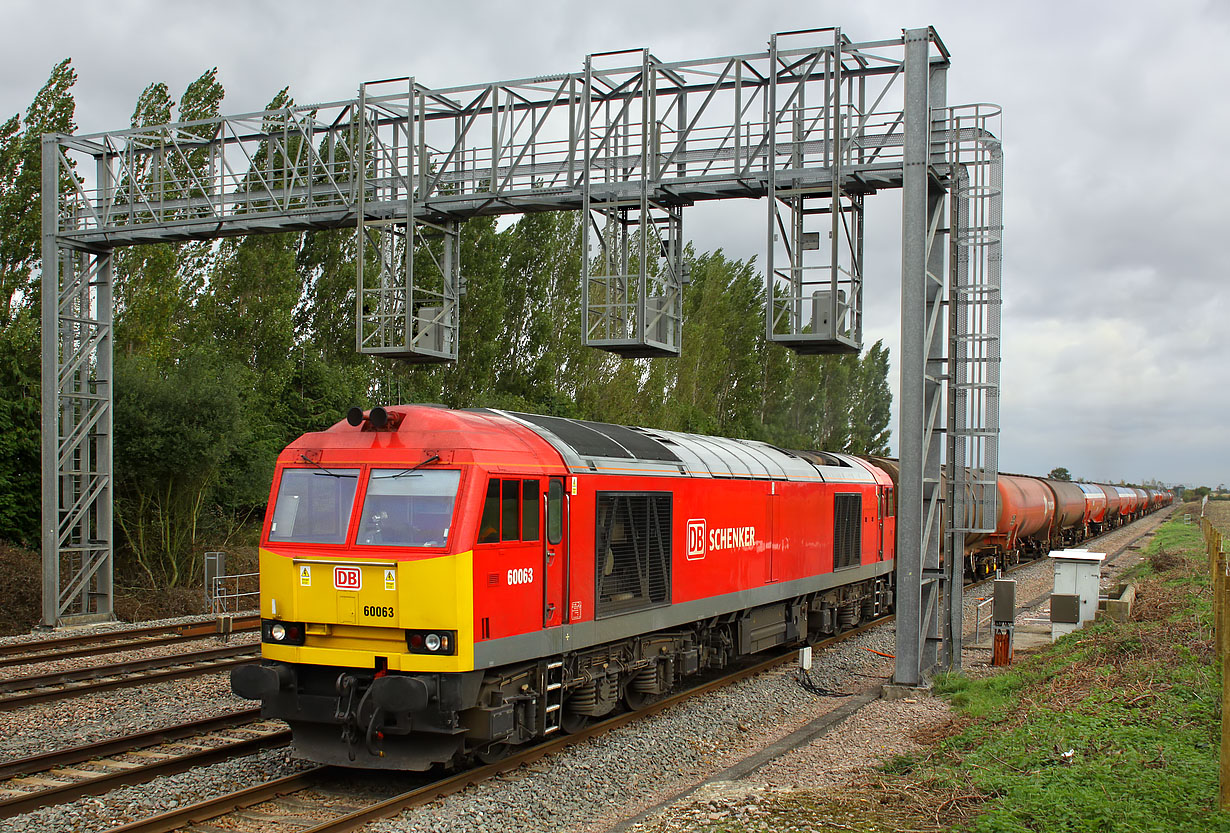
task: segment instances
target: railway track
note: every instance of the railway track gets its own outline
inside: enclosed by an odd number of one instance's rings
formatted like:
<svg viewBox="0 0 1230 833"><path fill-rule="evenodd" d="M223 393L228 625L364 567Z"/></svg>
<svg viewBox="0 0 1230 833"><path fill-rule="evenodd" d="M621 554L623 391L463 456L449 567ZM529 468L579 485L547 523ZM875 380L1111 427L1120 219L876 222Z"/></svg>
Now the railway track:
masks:
<svg viewBox="0 0 1230 833"><path fill-rule="evenodd" d="M46 806L68 802L84 796L101 794L119 787L143 783L151 779L289 743L290 733L279 721L260 721L260 709L254 708L156 730L29 757L0 764L0 819L13 817Z"/></svg>
<svg viewBox="0 0 1230 833"><path fill-rule="evenodd" d="M1174 509L1163 509L1158 512L1146 516L1131 523L1105 532L1080 542L1076 546L1086 548L1111 536L1129 531L1134 523L1153 518L1157 522L1132 537L1123 544L1108 552L1102 566L1104 568L1111 564L1140 541L1156 532L1157 528L1170 517ZM1049 588L1016 606L1016 612L1018 616L1035 608L1051 595L1053 591ZM1004 577L1023 568L1039 564L1042 559L1038 558L1019 562L1003 572ZM967 590L980 585L992 583L994 575L965 584ZM963 628L963 636L968 646L975 632L975 627ZM990 650L985 647L981 650Z"/></svg>
<svg viewBox="0 0 1230 833"><path fill-rule="evenodd" d="M124 688L156 682L202 675L228 669L258 659L260 644L245 644L118 663L110 663L86 668L10 678L0 681L0 712L32 704L74 697L80 694Z"/></svg>
<svg viewBox="0 0 1230 833"><path fill-rule="evenodd" d="M1128 531L1133 524L1148 519L1157 519L1159 523L1133 537L1126 543L1107 555L1104 565L1110 564L1131 546L1156 530L1157 525L1169 517L1170 513L1164 509L1156 513L1151 514L1125 525L1104 532L1076 543L1074 547L1085 548L1113 535ZM1047 556L1042 555L1026 560L1022 560L1002 571L1002 575L1008 575L1021 569L1040 563ZM992 582L997 576L990 575L968 581L964 584L966 589Z"/></svg>
<svg viewBox="0 0 1230 833"><path fill-rule="evenodd" d="M20 643L0 645L0 668L72 658L78 658L169 645L220 635L220 621L209 619L184 624L152 626L99 633L73 635ZM257 630L260 626L260 616L253 615L232 618L228 632L241 632Z"/></svg>
<svg viewBox="0 0 1230 833"><path fill-rule="evenodd" d="M446 796L672 706L684 700L733 683L793 660L797 652L792 650L667 697L640 710L605 720L577 733L560 737L499 761L442 778L423 779L412 788L366 803L354 793L371 793L370 785L338 792L338 782L363 778L363 774L342 768L321 766L116 828L119 833L153 833L164 831L275 830L280 828L305 833L339 833L358 829L371 822ZM110 766L121 771L105 773L75 768L71 765L109 753L95 746L41 756L53 767L38 781L75 779L27 793L0 798L0 819L50 804L107 791L121 785L138 784L157 776L287 743L289 731L266 726L203 748L199 743L179 744L188 751L145 753L156 759L146 764L120 764ZM816 644L821 650L893 619L889 615ZM1113 551L1108 564L1154 530L1150 528ZM21 762L0 766L0 778L9 775ZM1080 543L1083 547L1124 529L1120 528ZM1009 572L1038 563L1035 559L1014 566ZM0 783L0 795L17 792ZM133 743L137 738L124 738L114 743ZM59 753L68 756L62 760L50 760ZM968 589L991 578L966 584ZM108 769L101 761L93 766Z"/></svg>
<svg viewBox="0 0 1230 833"><path fill-rule="evenodd" d="M426 779L409 789L367 804L354 805L354 795L338 795L329 785L356 776L356 771L332 766L320 766L115 828L111 833L168 833L180 830L200 831L285 830L300 833L340 833L357 830L368 823L447 796L474 785L666 709L692 697L699 696L795 660L798 650L793 649L663 698L639 710L603 720L580 731L544 742L496 762L442 777ZM814 647L824 649L893 619L888 615L818 643Z"/></svg>

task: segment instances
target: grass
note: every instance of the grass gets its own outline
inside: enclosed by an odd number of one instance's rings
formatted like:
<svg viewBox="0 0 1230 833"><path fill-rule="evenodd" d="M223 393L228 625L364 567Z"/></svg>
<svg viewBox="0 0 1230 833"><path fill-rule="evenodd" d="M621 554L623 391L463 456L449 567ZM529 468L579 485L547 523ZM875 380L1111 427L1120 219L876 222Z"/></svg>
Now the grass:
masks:
<svg viewBox="0 0 1230 833"><path fill-rule="evenodd" d="M1181 520L1164 525L1150 543L1134 576L1139 588L1130 623L1098 623L1064 639L1006 673L981 680L952 675L937 681L937 691L950 699L957 716L953 734L911 760L893 762L886 772L939 792L959 787L971 796L964 818L949 818L953 827L973 831L1230 831L1230 814L1216 811L1221 689L1212 643L1212 606L1207 566L1198 527L1184 525Z"/></svg>

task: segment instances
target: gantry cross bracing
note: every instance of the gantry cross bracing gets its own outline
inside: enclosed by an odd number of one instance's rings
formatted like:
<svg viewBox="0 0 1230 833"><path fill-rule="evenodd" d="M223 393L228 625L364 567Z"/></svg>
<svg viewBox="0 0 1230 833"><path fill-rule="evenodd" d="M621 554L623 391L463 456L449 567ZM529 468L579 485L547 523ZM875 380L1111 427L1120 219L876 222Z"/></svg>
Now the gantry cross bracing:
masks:
<svg viewBox="0 0 1230 833"><path fill-rule="evenodd" d="M849 352L862 345L863 200L883 188L904 188L903 251L929 251L923 267L914 254L903 255L903 288L945 279L946 226L935 222L960 170L985 163L966 150L994 140L987 118L964 118L942 100L949 55L933 29L910 30L893 38L855 43L835 28L774 35L765 52L667 63L643 50L589 55L578 72L463 87L431 88L411 78L364 83L355 99L252 114L80 136L44 138L44 622L111 615L112 250L119 246L322 228L354 227L359 237L356 343L360 351L418 362L456 358L461 279L457 229L470 216L554 210L582 210L585 258L582 284L585 343L629 356L675 355L680 349L685 208L699 201L757 198L765 201L767 335L801 352ZM903 388L901 403L903 558L938 545L938 474L932 471L939 400L924 409L921 396ZM944 384L945 328L937 324L946 299L928 290L920 320L931 322L902 343L903 383L922 355L934 384ZM925 557L898 590L907 619L937 607L906 588L920 582L938 599L939 583ZM985 491L986 468L973 488Z"/></svg>

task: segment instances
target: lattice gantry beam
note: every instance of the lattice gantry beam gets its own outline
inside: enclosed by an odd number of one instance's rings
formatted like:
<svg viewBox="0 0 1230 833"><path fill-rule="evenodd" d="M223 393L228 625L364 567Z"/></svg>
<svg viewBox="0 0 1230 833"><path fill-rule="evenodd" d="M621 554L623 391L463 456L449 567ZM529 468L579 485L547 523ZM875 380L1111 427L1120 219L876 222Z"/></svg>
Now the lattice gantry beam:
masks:
<svg viewBox="0 0 1230 833"><path fill-rule="evenodd" d="M779 35L770 40L770 59L773 71L767 93L769 158L776 159L778 143L791 149L787 164L769 170L767 269L768 314L767 336L802 353L857 353L861 346L863 199L858 183L845 183L842 168L854 169L876 151L867 150L865 128L888 89L868 101L868 80L891 86L897 81L902 62L895 62L897 71L883 78L869 77L863 72L870 63L839 30L833 29L831 47L800 58L780 49ZM826 193L800 186L800 173L808 169L828 170L831 186ZM890 128L883 139L896 139Z"/></svg>
<svg viewBox="0 0 1230 833"><path fill-rule="evenodd" d="M357 99L208 120L75 137L51 136L44 146L44 524L45 622L111 613L111 250L116 246L321 228L357 230L356 342L360 351L415 361L448 361L457 355L461 270L459 228L471 216L582 209L585 240L583 327L587 343L627 355L670 355L680 350L684 208L703 200L767 197L766 298L768 337L801 352L854 352L862 342L863 201L881 188L902 188L901 476L898 525L898 682L919 683L937 662L943 591L954 582L939 569L938 553L944 514L939 472L942 430L962 444L948 458L970 460L970 488L987 490L994 478L998 372L998 241L984 243L984 228L998 234L998 201L976 199L986 186L968 152L993 147L987 123L947 115L944 89L949 55L933 29L919 29L879 41L854 42L836 28L774 35L767 51L666 63L644 51L591 55L578 72L460 87L430 88L410 78L363 85ZM948 401L944 398L946 367L955 359L967 369L950 373ZM945 291L945 251L952 285Z"/></svg>
<svg viewBox="0 0 1230 833"><path fill-rule="evenodd" d="M42 420L43 468L43 625L108 620L113 611L112 436L113 400L112 346L113 286L111 253L79 251L60 246L55 235L55 201L44 201L43 221L42 323L43 327ZM54 139L43 141L43 193L57 192L61 158Z"/></svg>
<svg viewBox="0 0 1230 833"><path fill-rule="evenodd" d="M585 344L635 358L679 354L682 322L683 249L682 204L662 198L664 124L681 129L687 101L678 75L666 71L647 51L643 51L640 73L606 72L593 55L587 58L582 98L584 158L589 161L583 183L583 247L582 303Z"/></svg>
<svg viewBox="0 0 1230 833"><path fill-rule="evenodd" d="M421 167L425 155L423 114L428 94L411 79L361 86L359 113L363 114L358 133L358 169L364 173L358 190L357 231L359 237L356 294L357 348L360 352L419 363L456 360L460 314L458 303L461 285L460 222L454 218L433 222L422 219L415 208L420 192L430 191L431 170ZM402 86L406 92L387 93L390 86ZM400 211L380 210L390 205L402 207Z"/></svg>

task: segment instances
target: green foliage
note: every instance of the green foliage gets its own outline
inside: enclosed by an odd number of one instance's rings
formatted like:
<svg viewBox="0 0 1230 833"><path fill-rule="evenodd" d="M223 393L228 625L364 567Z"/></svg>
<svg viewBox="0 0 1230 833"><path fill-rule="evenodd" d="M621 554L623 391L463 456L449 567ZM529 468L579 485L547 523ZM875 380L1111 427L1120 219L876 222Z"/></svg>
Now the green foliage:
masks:
<svg viewBox="0 0 1230 833"><path fill-rule="evenodd" d="M1073 479L1068 469L1064 467L1057 467L1052 469L1048 475L1050 479L1062 481L1070 481Z"/></svg>
<svg viewBox="0 0 1230 833"><path fill-rule="evenodd" d="M118 356L115 367L115 520L135 566L154 584L173 586L197 574L201 556L198 546L205 519L227 479L224 465L251 444L243 392L253 388L245 369L203 352L188 354L167 370L147 358Z"/></svg>
<svg viewBox="0 0 1230 833"><path fill-rule="evenodd" d="M41 456L39 322L39 268L41 264L42 133L73 133L75 104L70 90L77 77L67 59L56 65L22 118L15 114L0 126L0 538L32 545L39 539L41 487L40 470Z"/></svg>
<svg viewBox="0 0 1230 833"><path fill-rule="evenodd" d="M21 312L6 328L0 329L0 539L34 546L39 539L41 488L41 447L38 318L29 310Z"/></svg>
<svg viewBox="0 0 1230 833"><path fill-rule="evenodd" d="M41 262L41 208L42 186L41 141L43 133L71 133L75 131L75 102L70 92L77 76L68 58L54 67L48 80L35 97L22 120L15 115L0 125L0 327L6 327L19 309L35 306L38 283L35 273ZM66 190L71 184L61 180L61 189Z"/></svg>
<svg viewBox="0 0 1230 833"><path fill-rule="evenodd" d="M801 357L765 339L764 279L752 262L688 250L693 284L684 293L683 354L680 358L627 359L582 345L580 216L577 212L542 212L503 227L487 216L463 224L460 245L464 281L458 361L451 365L416 366L364 357L354 349L357 240L352 228L121 248L115 254L115 499L121 563L152 582L174 584L196 572L202 550L217 544L265 504L275 456L292 438L334 423L352 405L439 402L455 407L491 407L760 439L784 446L883 453L887 441L890 403L887 352L877 343L862 357ZM61 62L25 115L0 124L0 366L0 536L32 542L38 535L39 422L36 280L40 235L40 133L73 131L72 67ZM213 68L191 83L177 101L165 83L148 84L134 105L130 125L156 141L169 121L199 122L182 129L210 140L224 92ZM119 201L141 189L173 201L210 162L202 149L168 161L175 176L166 179L149 158L135 158L115 184ZM291 137L286 145L260 145L252 155L253 170L290 182L306 182L302 150ZM267 129L294 117L288 88L270 100ZM415 278L430 280L425 253L441 244L423 234ZM263 198L252 173L252 206ZM370 248L365 270L376 267Z"/></svg>

